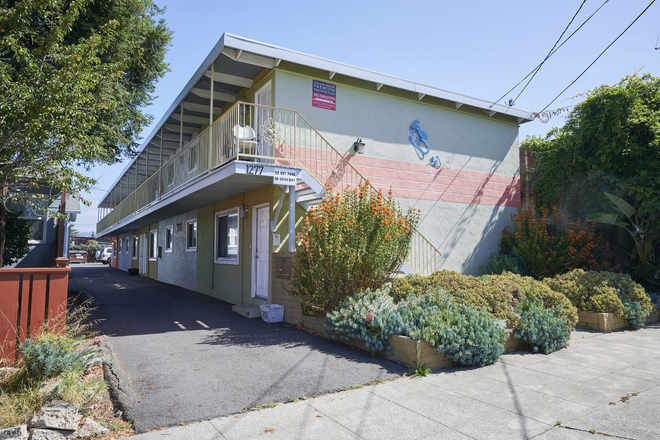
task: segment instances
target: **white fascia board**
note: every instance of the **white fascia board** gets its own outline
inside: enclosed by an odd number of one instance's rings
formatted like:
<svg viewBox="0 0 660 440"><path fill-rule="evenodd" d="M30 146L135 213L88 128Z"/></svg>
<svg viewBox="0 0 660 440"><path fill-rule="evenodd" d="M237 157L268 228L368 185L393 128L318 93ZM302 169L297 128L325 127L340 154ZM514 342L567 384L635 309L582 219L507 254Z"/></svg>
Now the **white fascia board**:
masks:
<svg viewBox="0 0 660 440"><path fill-rule="evenodd" d="M530 121L534 118L530 112L480 99L403 79L338 62L253 40L229 34L223 34L225 45L232 48L294 63L368 81L447 100L468 105L490 111L494 111L516 117L522 118L526 121Z"/></svg>
<svg viewBox="0 0 660 440"><path fill-rule="evenodd" d="M143 139L146 139L140 150L150 141L204 74L211 64L225 48L234 49L238 53L246 52L273 59L273 62L285 61L363 80L454 102L467 105L485 110L489 112L493 111L521 119L525 122L533 120L533 116L530 112L498 104L476 98L384 74L292 50L229 34L224 33L157 124L150 134ZM133 165L133 161L125 167L121 174L111 186L113 189L127 170ZM109 191L99 204L104 203Z"/></svg>

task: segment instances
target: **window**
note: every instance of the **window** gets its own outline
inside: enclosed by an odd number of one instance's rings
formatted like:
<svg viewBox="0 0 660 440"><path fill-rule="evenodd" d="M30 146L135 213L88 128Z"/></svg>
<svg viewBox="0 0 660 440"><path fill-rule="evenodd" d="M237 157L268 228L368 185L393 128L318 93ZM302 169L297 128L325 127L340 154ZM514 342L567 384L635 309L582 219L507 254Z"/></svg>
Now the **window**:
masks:
<svg viewBox="0 0 660 440"><path fill-rule="evenodd" d="M122 250L123 239L120 239L118 245L118 251L121 252Z"/></svg>
<svg viewBox="0 0 660 440"><path fill-rule="evenodd" d="M196 251L197 243L197 220L195 219L187 222L186 241L186 245L187 251Z"/></svg>
<svg viewBox="0 0 660 440"><path fill-rule="evenodd" d="M165 252L172 252L173 244L173 226L168 226L167 228L166 226L165 237Z"/></svg>
<svg viewBox="0 0 660 440"><path fill-rule="evenodd" d="M127 236L125 239L124 237L125 245L125 253L128 253L129 251L129 239Z"/></svg>
<svg viewBox="0 0 660 440"><path fill-rule="evenodd" d="M158 255L157 244L157 230L151 230L149 236L149 259L152 260L156 260Z"/></svg>
<svg viewBox="0 0 660 440"><path fill-rule="evenodd" d="M31 227L31 235L29 241L30 244L34 244L44 242L46 239L46 224L47 220L46 215L38 218L26 218Z"/></svg>
<svg viewBox="0 0 660 440"><path fill-rule="evenodd" d="M223 212L216 214L216 231L215 254L215 260L218 262L233 264L238 264L239 222L239 216L237 208L232 210Z"/></svg>
<svg viewBox="0 0 660 440"><path fill-rule="evenodd" d="M137 236L133 236L132 242L133 240L132 253L132 259L137 259L138 238Z"/></svg>

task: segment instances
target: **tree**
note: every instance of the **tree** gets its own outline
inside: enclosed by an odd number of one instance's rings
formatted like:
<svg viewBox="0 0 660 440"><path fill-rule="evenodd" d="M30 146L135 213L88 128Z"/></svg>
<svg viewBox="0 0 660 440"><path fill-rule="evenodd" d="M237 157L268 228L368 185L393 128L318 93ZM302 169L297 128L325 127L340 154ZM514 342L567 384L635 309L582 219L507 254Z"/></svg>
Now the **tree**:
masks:
<svg viewBox="0 0 660 440"><path fill-rule="evenodd" d="M100 163L112 163L134 155L139 141L138 134L152 119L140 110L151 102L155 83L168 69L163 59L172 35L162 20L156 22L154 18L164 12L148 0L0 0L0 141L0 268L5 246L7 205L11 203L45 211L53 198L63 192L82 199L82 194L97 182L74 168L81 165L87 168Z"/></svg>
<svg viewBox="0 0 660 440"><path fill-rule="evenodd" d="M72 226L71 226L69 234L69 245L72 242L74 237L78 237L80 233L79 231Z"/></svg>
<svg viewBox="0 0 660 440"><path fill-rule="evenodd" d="M32 233L30 222L26 219L20 218L18 213L14 212L9 212L7 216L7 237L5 247L4 264L9 265L15 263L27 254L30 248L29 243Z"/></svg>
<svg viewBox="0 0 660 440"><path fill-rule="evenodd" d="M660 266L654 256L660 252L658 241L653 239L660 237L660 79L651 76L635 74L624 78L614 86L604 85L582 95L585 99L571 111L564 126L551 130L545 138L533 137L526 139L521 148L527 148L535 153L537 165L533 172L535 179L533 186L537 207L548 207L561 202L566 203L572 216L588 217L593 221L621 226L629 231L631 240L610 226L610 236L619 235L618 247L630 256L630 262L622 261L624 268L639 282L654 290L660 283ZM619 220L620 214L624 214L629 218L630 224ZM612 215L612 202L618 209Z"/></svg>
<svg viewBox="0 0 660 440"><path fill-rule="evenodd" d="M660 79L651 76L635 74L624 78L614 86L604 85L583 94L584 100L575 106L568 116L564 126L551 130L545 138L528 137L521 147L535 152L537 165L533 172L535 180L533 187L537 206L549 208L561 201L568 203L571 214L585 217L603 211L609 211L610 202L605 195L605 191L627 193L641 204L651 216L650 222L660 226L660 121Z"/></svg>

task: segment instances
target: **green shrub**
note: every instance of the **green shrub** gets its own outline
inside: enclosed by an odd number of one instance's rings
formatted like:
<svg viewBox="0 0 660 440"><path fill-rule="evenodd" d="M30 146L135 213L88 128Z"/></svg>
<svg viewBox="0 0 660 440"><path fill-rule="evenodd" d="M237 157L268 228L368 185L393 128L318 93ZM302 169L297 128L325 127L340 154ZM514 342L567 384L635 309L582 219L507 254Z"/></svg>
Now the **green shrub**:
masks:
<svg viewBox="0 0 660 440"><path fill-rule="evenodd" d="M88 369L102 362L102 355L97 346L89 346L84 348L79 351L70 351L68 348L60 346L55 342L49 340L41 341L36 343L31 339L27 339L24 343L20 345L20 349L22 356L22 362L26 369L28 376L34 379L42 380L55 377L65 372L80 369Z"/></svg>
<svg viewBox="0 0 660 440"><path fill-rule="evenodd" d="M339 194L332 194L332 189L327 190L328 195L316 208L312 208L304 220L294 263L291 281L291 293L300 297L307 311L314 310L321 313L331 311L341 302L355 293L382 287L399 269L408 253L413 232L419 218L419 211L413 209L403 212L390 193L386 196L372 188L368 182L355 189L347 189Z"/></svg>
<svg viewBox="0 0 660 440"><path fill-rule="evenodd" d="M25 256L30 250L29 240L32 238L32 229L29 221L20 217L20 213L13 211L7 211L5 237L5 245L2 263L0 266L6 266L15 263Z"/></svg>
<svg viewBox="0 0 660 440"><path fill-rule="evenodd" d="M651 293L649 296L651 300L657 311L660 311L660 295L657 293Z"/></svg>
<svg viewBox="0 0 660 440"><path fill-rule="evenodd" d="M416 339L423 339L427 341L439 352L443 354L449 359L462 365L472 365L481 366L493 363L501 356L504 351L503 343L508 339L505 329L494 321L491 315L482 308L460 304L452 303L444 307L437 306L432 308L423 309L420 315L417 329L410 336Z"/></svg>
<svg viewBox="0 0 660 440"><path fill-rule="evenodd" d="M570 337L570 328L560 314L561 309L561 305L551 308L547 308L540 302L536 300L524 300L514 309L519 318L518 323L514 331L514 336L520 340L530 345L534 352L541 352L547 354L558 350L566 346Z"/></svg>
<svg viewBox="0 0 660 440"><path fill-rule="evenodd" d="M644 318L653 312L653 304L642 286L634 282L629 275L609 272L587 271L577 269L567 273L544 279L543 283L555 291L564 294L580 311L600 313L613 313L619 317L627 318L629 313L633 320L638 320L637 315L645 313ZM625 310L623 301L639 304L640 310L635 306L628 305L628 311Z"/></svg>
<svg viewBox="0 0 660 440"><path fill-rule="evenodd" d="M560 314L572 330L578 322L577 310L565 296L554 291L542 283L531 278L509 273L505 273L501 275L491 275L479 278L459 274L452 271L442 270L425 277L417 275L413 275L397 279L393 283L391 293L395 301L399 301L411 294L421 295L430 290L439 288L449 293L457 303L485 308L494 318L506 320L508 328L514 328L518 319L513 309L521 301L527 298L542 301L546 309L562 305Z"/></svg>
<svg viewBox="0 0 660 440"><path fill-rule="evenodd" d="M559 213L556 207L551 209L541 208L541 215L534 215L530 208L511 215L511 225L506 227L502 234L502 239L500 245L500 254L510 255L523 261L529 275L537 279L553 276L577 268L583 268L589 270L604 270L610 268L609 258L610 254L602 235L595 233L595 223L584 223L579 220L572 222L566 222L564 215Z"/></svg>
<svg viewBox="0 0 660 440"><path fill-rule="evenodd" d="M389 293L389 284L384 289L365 292L346 299L335 311L328 313L326 326L332 336L348 339L354 338L364 340L367 347L377 352L391 353L389 338L393 335L402 335L417 339L424 339L431 343L436 350L444 354L447 358L463 365L483 365L494 362L504 351L503 343L506 338L506 332L496 324L490 314L481 308L455 303L450 295L438 290L420 296L411 295L405 300L395 303Z"/></svg>
<svg viewBox="0 0 660 440"><path fill-rule="evenodd" d="M640 303L636 301L631 301L621 296L621 301L623 305L623 309L631 327L634 328L640 328L644 326L646 322L646 319L649 314L647 310L643 309Z"/></svg>
<svg viewBox="0 0 660 440"><path fill-rule="evenodd" d="M520 275L525 276L529 275L528 271L525 266L524 261L520 258L512 255L491 253L488 264L482 267L485 273L490 274L499 275L505 272L509 272Z"/></svg>
<svg viewBox="0 0 660 440"><path fill-rule="evenodd" d="M327 314L326 327L331 336L347 340L354 339L360 339L364 341L366 346L376 352L382 352L391 353L391 348L389 344L389 336L396 334L405 334L409 331L403 329L404 325L397 307L389 293L390 284L386 284L383 289L372 291L368 289L363 293L357 293L347 298L333 311Z"/></svg>

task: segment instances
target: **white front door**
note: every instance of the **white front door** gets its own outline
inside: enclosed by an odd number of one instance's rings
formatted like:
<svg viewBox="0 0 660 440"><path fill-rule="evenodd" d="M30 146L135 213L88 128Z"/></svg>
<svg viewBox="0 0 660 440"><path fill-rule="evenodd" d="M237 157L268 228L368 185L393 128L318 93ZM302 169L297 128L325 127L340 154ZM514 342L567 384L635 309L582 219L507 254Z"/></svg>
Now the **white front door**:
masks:
<svg viewBox="0 0 660 440"><path fill-rule="evenodd" d="M271 117L271 109L269 108L272 104L272 89L270 80L267 84L256 92L255 97L256 104L262 105L268 107L257 107L256 116L256 123L254 128L257 134L258 140L257 155L268 156L273 156L272 152L270 152L270 145L262 139L261 128L263 124L268 124L269 120Z"/></svg>
<svg viewBox="0 0 660 440"><path fill-rule="evenodd" d="M252 245L254 257L253 272L253 296L262 299L268 299L268 292L269 256L270 252L269 239L269 223L270 218L268 205L264 206L253 208L253 243Z"/></svg>

